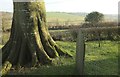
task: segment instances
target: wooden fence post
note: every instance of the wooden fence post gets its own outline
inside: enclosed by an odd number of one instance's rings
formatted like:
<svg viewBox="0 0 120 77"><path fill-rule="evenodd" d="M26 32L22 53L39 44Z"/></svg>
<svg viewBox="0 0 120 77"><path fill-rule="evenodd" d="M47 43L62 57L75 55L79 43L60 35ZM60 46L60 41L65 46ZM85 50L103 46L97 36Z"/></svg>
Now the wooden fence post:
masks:
<svg viewBox="0 0 120 77"><path fill-rule="evenodd" d="M79 75L84 75L84 65L85 51L85 44L84 35L82 31L82 29L80 29L79 32L77 39L76 50L76 69Z"/></svg>

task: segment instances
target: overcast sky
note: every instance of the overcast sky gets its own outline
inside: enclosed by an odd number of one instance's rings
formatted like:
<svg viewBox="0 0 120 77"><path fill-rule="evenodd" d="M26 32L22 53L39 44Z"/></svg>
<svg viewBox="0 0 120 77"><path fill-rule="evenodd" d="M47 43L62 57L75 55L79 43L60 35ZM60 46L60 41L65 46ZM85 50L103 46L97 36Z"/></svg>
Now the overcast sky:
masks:
<svg viewBox="0 0 120 77"><path fill-rule="evenodd" d="M85 12L90 13L88 12L96 11L106 14L118 14L118 4L119 0L45 0L46 6L46 10L50 12L53 11L68 12ZM12 12L13 10L12 0L1 0L0 3L0 11L5 11Z"/></svg>

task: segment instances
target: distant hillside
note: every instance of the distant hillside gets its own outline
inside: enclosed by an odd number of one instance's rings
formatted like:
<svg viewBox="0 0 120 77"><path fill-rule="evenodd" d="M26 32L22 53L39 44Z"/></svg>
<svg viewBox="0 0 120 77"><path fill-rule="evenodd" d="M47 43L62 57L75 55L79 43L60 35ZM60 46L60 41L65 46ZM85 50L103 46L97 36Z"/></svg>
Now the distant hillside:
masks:
<svg viewBox="0 0 120 77"><path fill-rule="evenodd" d="M0 15L2 15L2 19L11 19L12 18L12 14L14 13L8 12L0 12Z"/></svg>
<svg viewBox="0 0 120 77"><path fill-rule="evenodd" d="M47 21L49 22L53 22L60 21L58 22L72 21L77 21L81 22L84 21L84 17L89 13L85 13L79 12L81 13L77 12L79 13L73 13L59 12L47 12ZM108 21L117 21L118 17L117 15L111 14L105 14L105 20ZM2 17L6 19L11 19L12 17L12 13L9 12L0 12L0 15L2 13Z"/></svg>
<svg viewBox="0 0 120 77"><path fill-rule="evenodd" d="M12 19L13 13L7 12L0 12L0 15L3 15L1 16L0 17L2 18L2 28L7 29L11 28Z"/></svg>
<svg viewBox="0 0 120 77"><path fill-rule="evenodd" d="M47 22L50 24L67 24L65 23L70 24L79 24L83 22L84 22L84 20L85 16L89 13L78 13L80 12L76 13L72 13L60 12L47 12ZM2 21L3 28L5 25L5 28L10 28L11 23L12 19L12 13L8 12L0 12L0 16L1 14L3 15L1 16L0 17L3 17L2 18L3 23ZM117 15L105 15L105 21L117 21L118 18Z"/></svg>
<svg viewBox="0 0 120 77"><path fill-rule="evenodd" d="M118 20L118 15L116 14L104 14L105 18L105 21L109 21L113 22ZM74 15L81 16L85 17L88 13L83 12L80 12L76 13L68 13Z"/></svg>
<svg viewBox="0 0 120 77"><path fill-rule="evenodd" d="M106 14L105 16L105 20L108 21L118 21L118 15L114 14Z"/></svg>
<svg viewBox="0 0 120 77"><path fill-rule="evenodd" d="M81 12L75 12L77 13L75 13L71 12L67 14L70 14L80 16L86 17L85 16L89 13Z"/></svg>
<svg viewBox="0 0 120 77"><path fill-rule="evenodd" d="M84 16L78 15L80 16L69 13L61 12L48 12L46 13L47 17L47 21L50 22L54 22L59 21L59 22L72 21L78 21L79 19L79 22L84 20ZM6 19L11 19L12 17L12 13L8 12L1 12L0 13L2 13L2 17Z"/></svg>
<svg viewBox="0 0 120 77"><path fill-rule="evenodd" d="M73 23L71 22L78 23L85 21L84 20L84 16L78 15L80 16L69 13L61 12L47 12L47 21L50 22L54 22L59 21L59 23L64 22L64 23L66 22L70 22Z"/></svg>

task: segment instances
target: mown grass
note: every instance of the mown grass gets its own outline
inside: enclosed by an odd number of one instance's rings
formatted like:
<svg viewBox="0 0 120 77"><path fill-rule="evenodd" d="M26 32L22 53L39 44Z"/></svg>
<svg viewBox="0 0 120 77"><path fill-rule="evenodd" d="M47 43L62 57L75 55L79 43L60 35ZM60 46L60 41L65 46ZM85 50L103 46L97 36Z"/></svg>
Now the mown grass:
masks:
<svg viewBox="0 0 120 77"><path fill-rule="evenodd" d="M118 75L118 42L110 41L102 41L101 43L101 47L98 47L98 42L96 41L94 42L86 42L86 50L85 54L86 52L85 59L85 74L88 75ZM29 69L24 69L20 71L19 74L36 75L75 75L77 74L75 68L76 67L75 64L75 57L76 47L76 43L74 42L69 42L57 41L57 42L62 49L67 52L73 55L73 58L60 57L53 60L53 63L49 65L40 66L36 68L32 68L28 70ZM18 72L16 73L17 75L18 73Z"/></svg>

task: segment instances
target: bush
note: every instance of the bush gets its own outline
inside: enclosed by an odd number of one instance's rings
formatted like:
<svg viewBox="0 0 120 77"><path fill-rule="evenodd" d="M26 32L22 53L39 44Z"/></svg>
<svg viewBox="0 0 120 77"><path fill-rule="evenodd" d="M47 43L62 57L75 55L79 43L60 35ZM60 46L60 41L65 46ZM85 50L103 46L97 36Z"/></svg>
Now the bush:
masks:
<svg viewBox="0 0 120 77"><path fill-rule="evenodd" d="M78 33L80 28L81 27L77 26L71 29L70 30L71 35L73 39L73 41L76 41L77 39Z"/></svg>

